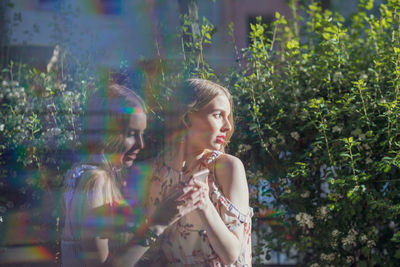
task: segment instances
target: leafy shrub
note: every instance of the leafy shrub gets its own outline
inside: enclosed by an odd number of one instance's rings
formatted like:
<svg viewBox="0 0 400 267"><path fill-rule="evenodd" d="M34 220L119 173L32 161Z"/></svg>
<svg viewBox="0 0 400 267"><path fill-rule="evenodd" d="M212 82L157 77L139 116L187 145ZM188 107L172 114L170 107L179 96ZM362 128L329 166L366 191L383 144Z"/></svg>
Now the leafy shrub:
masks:
<svg viewBox="0 0 400 267"><path fill-rule="evenodd" d="M270 209L268 220L279 220L279 224L270 224L271 229L261 236L264 248L286 252L295 249L300 265L371 266L376 265L395 266L400 257L399 243L400 239L399 215L400 211L399 162L399 109L400 43L400 1L392 0L380 5L380 17L371 16L372 1L361 0L357 13L347 22L339 15L322 9L315 3L307 6L304 18L297 15L290 22L277 13L275 21L270 26L259 22L251 26L250 45L240 55L240 64L227 76L219 75L220 79L229 85L235 100L236 130L229 149L244 161L252 188L256 210L255 223L263 210ZM0 137L2 141L0 145L1 172L0 177L0 215L13 207L20 196L32 192L28 198L41 198L36 194L50 183L60 186L65 168L74 160L67 157L79 147L80 111L93 80L84 79L86 72L60 77L55 73L44 73L28 68L11 66L3 71L0 88ZM217 76L206 61L205 51L216 29L205 19L198 36L192 36L187 30L190 25L184 21L182 31L183 65L160 64L160 77L149 77L146 92L151 114L161 115L177 81L194 75L215 80ZM28 175L16 194L4 190L18 169L39 170L37 176ZM155 141L162 142L162 126L149 130ZM162 124L161 116L154 116L153 124ZM257 263L262 256L257 249L254 254ZM192 42L183 41L185 36L192 37ZM260 195L269 201L260 202Z"/></svg>
<svg viewBox="0 0 400 267"><path fill-rule="evenodd" d="M379 18L369 14L374 2L361 0L356 13L346 22L342 16L323 9L316 2L307 6L304 18L298 16L289 22L277 13L275 21L270 25L261 24L261 18L255 25L251 25L251 43L243 52L245 67L231 74L230 81L236 101L237 128L232 145L238 156L246 161L249 182L261 189L260 195L272 197L272 201L256 204L260 210L264 208L276 210L269 219L277 218L282 222L264 234L264 246L270 249L283 251L296 250L299 263L315 266L372 266L376 264L384 266L395 266L400 257L400 227L399 223L400 207L399 99L400 73L400 1L389 0L387 4L381 4ZM262 187L263 182L269 185Z"/></svg>
<svg viewBox="0 0 400 267"><path fill-rule="evenodd" d="M0 81L0 141L0 215L6 219L5 213L11 211L26 211L31 209L30 217L47 228L51 235L42 237L47 240L55 234L56 218L61 215L60 198L55 195L62 184L65 171L71 166L80 144L78 137L81 129L81 123L82 107L85 102L86 95L92 83L92 79L82 79L83 73L78 72L74 75L70 74L63 76L57 71L47 73L24 65L16 65L11 62L9 67L3 69Z"/></svg>

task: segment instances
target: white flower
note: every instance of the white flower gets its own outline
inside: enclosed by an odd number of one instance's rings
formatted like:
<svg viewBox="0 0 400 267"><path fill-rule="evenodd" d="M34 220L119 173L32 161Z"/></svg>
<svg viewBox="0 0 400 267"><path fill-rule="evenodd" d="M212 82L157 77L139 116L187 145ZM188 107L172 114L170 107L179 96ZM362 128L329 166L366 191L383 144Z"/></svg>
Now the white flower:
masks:
<svg viewBox="0 0 400 267"><path fill-rule="evenodd" d="M5 126L4 124L0 124L0 131L3 131Z"/></svg>
<svg viewBox="0 0 400 267"><path fill-rule="evenodd" d="M301 194L300 196L303 198L308 198L310 195L310 191L307 190L307 191Z"/></svg>
<svg viewBox="0 0 400 267"><path fill-rule="evenodd" d="M321 252L320 258L321 260L328 261L333 261L335 258L335 254L333 253L328 254L322 253Z"/></svg>
<svg viewBox="0 0 400 267"><path fill-rule="evenodd" d="M318 207L317 210L316 216L318 219L325 220L327 219L328 212L329 212L327 207L325 206L321 206L323 207Z"/></svg>
<svg viewBox="0 0 400 267"><path fill-rule="evenodd" d="M367 246L370 248L373 248L376 244L374 240L370 240L367 242Z"/></svg>
<svg viewBox="0 0 400 267"><path fill-rule="evenodd" d="M285 144L285 140L284 136L279 133L277 137L280 141L280 144Z"/></svg>
<svg viewBox="0 0 400 267"><path fill-rule="evenodd" d="M61 129L59 128L53 128L54 130L54 135L58 135L61 134Z"/></svg>
<svg viewBox="0 0 400 267"><path fill-rule="evenodd" d="M291 137L297 141L299 140L300 136L298 132L296 131L290 133Z"/></svg>
<svg viewBox="0 0 400 267"><path fill-rule="evenodd" d="M246 144L240 144L238 148L238 152L241 153L243 153L250 150L252 147L250 145Z"/></svg>
<svg viewBox="0 0 400 267"><path fill-rule="evenodd" d="M346 259L346 263L349 263L350 264L354 262L354 257L352 256L347 256Z"/></svg>
<svg viewBox="0 0 400 267"><path fill-rule="evenodd" d="M317 267L321 266L317 263L314 263L309 266L311 267Z"/></svg>
<svg viewBox="0 0 400 267"><path fill-rule="evenodd" d="M355 245L356 243L356 235L359 233L355 230L353 229L349 229L351 230L349 231L347 236L344 238L342 240L343 245Z"/></svg>
<svg viewBox="0 0 400 267"><path fill-rule="evenodd" d="M362 132L363 131L359 128L356 129L351 132L351 134L354 136L359 136Z"/></svg>
<svg viewBox="0 0 400 267"><path fill-rule="evenodd" d="M332 131L333 133L338 132L339 134L342 130L342 128L336 125L332 128Z"/></svg>
<svg viewBox="0 0 400 267"><path fill-rule="evenodd" d="M368 239L366 235L365 234L361 236L360 239L362 242L368 241L366 240Z"/></svg>
<svg viewBox="0 0 400 267"><path fill-rule="evenodd" d="M72 95L74 94L70 91L67 91L63 93L68 97L74 96Z"/></svg>
<svg viewBox="0 0 400 267"><path fill-rule="evenodd" d="M297 214L295 218L298 222L300 226L306 226L311 229L312 228L314 228L313 216L309 215L310 214L300 212L300 213Z"/></svg>
<svg viewBox="0 0 400 267"><path fill-rule="evenodd" d="M369 164L373 162L371 158L368 157L365 162L367 163L365 164Z"/></svg>
<svg viewBox="0 0 400 267"><path fill-rule="evenodd" d="M5 80L2 81L2 86L5 87L9 86L8 85L8 82Z"/></svg>

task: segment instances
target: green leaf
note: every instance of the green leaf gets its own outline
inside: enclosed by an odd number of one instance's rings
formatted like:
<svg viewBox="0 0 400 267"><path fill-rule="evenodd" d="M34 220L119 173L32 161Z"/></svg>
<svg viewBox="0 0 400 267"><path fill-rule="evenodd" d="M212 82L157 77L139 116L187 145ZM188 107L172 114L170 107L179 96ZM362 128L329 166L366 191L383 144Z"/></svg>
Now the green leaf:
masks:
<svg viewBox="0 0 400 267"><path fill-rule="evenodd" d="M366 258L368 258L370 254L370 250L367 246L363 246L365 247L362 247L361 252Z"/></svg>
<svg viewBox="0 0 400 267"><path fill-rule="evenodd" d="M395 258L400 259L400 249L397 249L394 256Z"/></svg>

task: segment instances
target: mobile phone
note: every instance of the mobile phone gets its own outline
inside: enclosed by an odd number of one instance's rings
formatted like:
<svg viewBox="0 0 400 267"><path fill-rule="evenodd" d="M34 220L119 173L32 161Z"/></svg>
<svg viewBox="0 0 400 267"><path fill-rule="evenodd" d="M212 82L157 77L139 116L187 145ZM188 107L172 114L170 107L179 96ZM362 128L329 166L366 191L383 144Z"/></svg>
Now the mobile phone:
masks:
<svg viewBox="0 0 400 267"><path fill-rule="evenodd" d="M192 178L202 182L205 183L207 183L207 178L209 174L209 169L204 169L202 170L197 172L192 175Z"/></svg>

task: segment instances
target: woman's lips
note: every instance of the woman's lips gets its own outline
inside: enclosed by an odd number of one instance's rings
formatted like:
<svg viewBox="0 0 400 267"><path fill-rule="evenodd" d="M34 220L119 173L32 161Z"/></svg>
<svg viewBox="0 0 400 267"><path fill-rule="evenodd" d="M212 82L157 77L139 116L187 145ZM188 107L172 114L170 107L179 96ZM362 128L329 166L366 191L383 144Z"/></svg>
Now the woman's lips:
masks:
<svg viewBox="0 0 400 267"><path fill-rule="evenodd" d="M217 142L223 144L225 141L225 136L217 136Z"/></svg>
<svg viewBox="0 0 400 267"><path fill-rule="evenodd" d="M138 154L128 154L127 155L126 154L124 158L126 159L124 160L135 160L137 155Z"/></svg>

